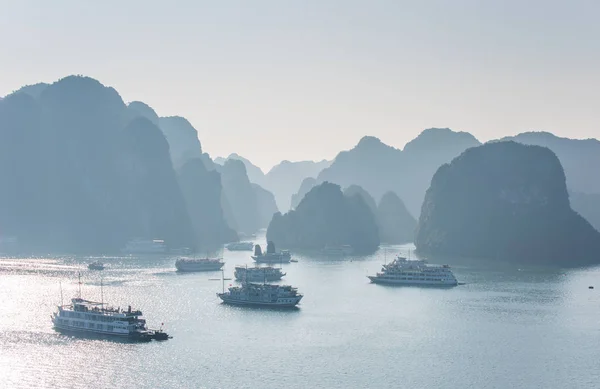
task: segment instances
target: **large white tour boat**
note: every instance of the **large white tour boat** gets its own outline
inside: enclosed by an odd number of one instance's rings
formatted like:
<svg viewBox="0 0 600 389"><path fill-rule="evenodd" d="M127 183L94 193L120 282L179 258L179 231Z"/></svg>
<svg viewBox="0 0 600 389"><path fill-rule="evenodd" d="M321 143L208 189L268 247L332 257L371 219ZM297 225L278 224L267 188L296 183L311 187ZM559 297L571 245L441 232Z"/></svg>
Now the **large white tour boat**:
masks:
<svg viewBox="0 0 600 389"><path fill-rule="evenodd" d="M224 266L224 262L220 259L202 258L203 259L184 258L180 258L175 262L176 270L183 272L190 272L213 271L220 270Z"/></svg>
<svg viewBox="0 0 600 389"><path fill-rule="evenodd" d="M170 337L161 330L149 330L146 325L146 320L142 318L142 311L129 307L125 309L106 307L103 302L95 302L82 299L80 291L80 296L72 299L70 305L61 305L51 317L55 329L61 332L84 335L106 336L126 339L136 341L165 340Z"/></svg>
<svg viewBox="0 0 600 389"><path fill-rule="evenodd" d="M398 257L390 263L383 266L382 271L373 276L368 276L371 282L381 284L404 285L437 286L457 286L458 282L448 265L431 265L423 260L408 260L403 257Z"/></svg>
<svg viewBox="0 0 600 389"><path fill-rule="evenodd" d="M217 295L224 303L234 305L260 307L283 308L291 308L296 306L304 296L296 291L298 290L290 286L285 286L244 282L241 286L230 287L227 292L217 293Z"/></svg>
<svg viewBox="0 0 600 389"><path fill-rule="evenodd" d="M236 266L234 273L235 278L239 281L256 282L269 282L281 280L281 278L287 273L283 273L281 269L269 266L265 267L256 267L240 266Z"/></svg>

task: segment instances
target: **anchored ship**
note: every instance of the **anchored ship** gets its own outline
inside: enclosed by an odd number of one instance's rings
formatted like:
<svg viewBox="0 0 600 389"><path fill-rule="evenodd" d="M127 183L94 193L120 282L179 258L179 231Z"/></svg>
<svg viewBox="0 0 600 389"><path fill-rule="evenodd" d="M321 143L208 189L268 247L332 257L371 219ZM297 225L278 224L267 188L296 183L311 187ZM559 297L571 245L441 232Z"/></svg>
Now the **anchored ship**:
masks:
<svg viewBox="0 0 600 389"><path fill-rule="evenodd" d="M89 264L88 265L88 269L93 270L104 270L105 267L103 263L99 261L95 261Z"/></svg>
<svg viewBox="0 0 600 389"><path fill-rule="evenodd" d="M261 307L286 308L291 308L296 306L304 296L296 291L298 290L290 286L284 286L268 284L250 283L245 282L240 286L229 287L227 291L216 295L225 303L233 305Z"/></svg>
<svg viewBox="0 0 600 389"><path fill-rule="evenodd" d="M457 286L458 282L448 265L431 265L423 260L409 260L399 256L389 264L383 265L382 270L374 276L368 276L371 282L379 284L401 285L434 286Z"/></svg>
<svg viewBox="0 0 600 389"><path fill-rule="evenodd" d="M224 266L224 262L220 259L211 259L209 258L199 259L179 258L175 263L177 270L183 272L190 272L213 271L220 270Z"/></svg>
<svg viewBox="0 0 600 389"><path fill-rule="evenodd" d="M54 327L57 331L82 335L96 335L127 339L135 341L165 340L171 337L161 330L149 330L146 325L146 320L142 318L142 312L129 306L127 310L117 308L105 307L104 302L95 302L87 300L81 298L81 281L80 283L79 297L71 299L71 305L60 305L51 317Z"/></svg>
<svg viewBox="0 0 600 389"><path fill-rule="evenodd" d="M230 243L225 247L230 251L252 251L252 250L254 246L252 242L232 242L234 243Z"/></svg>
<svg viewBox="0 0 600 389"><path fill-rule="evenodd" d="M254 254L256 254L251 258L257 263L289 263L291 259L291 255L289 251L285 250L279 251L281 252L276 252L274 243L270 240L267 245L267 249L266 253L263 253L260 245L256 245Z"/></svg>
<svg viewBox="0 0 600 389"><path fill-rule="evenodd" d="M269 282L281 280L282 277L286 275L286 273L283 273L280 268L270 267L272 266L262 267L258 267L236 266L234 273L235 278L239 281L256 282Z"/></svg>

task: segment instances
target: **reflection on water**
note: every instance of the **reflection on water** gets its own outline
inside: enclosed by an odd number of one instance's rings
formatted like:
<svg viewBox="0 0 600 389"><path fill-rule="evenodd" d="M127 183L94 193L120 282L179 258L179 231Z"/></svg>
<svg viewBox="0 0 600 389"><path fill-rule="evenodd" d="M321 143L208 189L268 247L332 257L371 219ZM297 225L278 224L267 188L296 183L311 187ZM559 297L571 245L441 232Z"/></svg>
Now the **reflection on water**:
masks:
<svg viewBox="0 0 600 389"><path fill-rule="evenodd" d="M176 274L173 257L102 257L106 271L90 271L86 265L99 257L0 258L0 387L19 388L45 387L72 388L137 387L210 388L383 387L491 387L495 388L568 387L597 387L600 332L600 268L569 270L535 268L470 260L447 260L462 285L451 289L419 288L387 288L369 283L367 277L400 252L406 255L411 246L390 246L371 256L344 259L297 255L298 263L280 264L287 274L281 282L297 286L305 296L296 311L272 311L222 305L215 294L221 290L220 272ZM100 299L100 281L104 286L104 300L115 306L133 305L142 309L151 328L165 322L165 330L174 336L170 341L139 344L120 343L99 339L83 339L60 335L52 330L49 316L60 302L60 287L66 300L78 293L77 273L81 272L83 298ZM226 277L232 278L234 265L252 264L249 252L224 252Z"/></svg>

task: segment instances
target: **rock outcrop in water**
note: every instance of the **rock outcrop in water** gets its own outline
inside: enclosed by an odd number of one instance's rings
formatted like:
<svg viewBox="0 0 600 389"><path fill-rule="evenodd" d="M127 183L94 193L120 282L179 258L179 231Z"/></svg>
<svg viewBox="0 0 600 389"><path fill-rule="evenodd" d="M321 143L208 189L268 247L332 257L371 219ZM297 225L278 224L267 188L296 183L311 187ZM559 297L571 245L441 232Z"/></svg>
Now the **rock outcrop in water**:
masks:
<svg viewBox="0 0 600 389"><path fill-rule="evenodd" d="M176 116L164 117L159 118L159 125L169 143L173 166L178 169L191 159L202 158L202 150L197 131L186 118Z"/></svg>
<svg viewBox="0 0 600 389"><path fill-rule="evenodd" d="M0 207L0 233L17 236L23 249L51 251L109 252L118 250L129 240L136 237L165 239L170 246L194 247L195 243L185 203L170 161L169 147L160 129L149 120L132 114L116 91L91 78L70 76L49 85L41 84L24 88L0 101L0 142L1 154L0 179L3 185Z"/></svg>
<svg viewBox="0 0 600 389"><path fill-rule="evenodd" d="M380 238L382 243L393 244L399 244L413 242L417 223L415 219L408 211L402 200L393 192L388 192L382 196L376 212L380 233Z"/></svg>
<svg viewBox="0 0 600 389"><path fill-rule="evenodd" d="M304 179L301 184L297 192L292 196L291 201L291 210L296 209L299 204L308 192L318 184L316 179L311 177L307 177L309 178Z"/></svg>
<svg viewBox="0 0 600 389"><path fill-rule="evenodd" d="M598 231L600 231L600 194L570 193L570 202L573 209L581 215Z"/></svg>
<svg viewBox="0 0 600 389"><path fill-rule="evenodd" d="M221 206L222 189L221 187L221 175L215 170L210 171L206 169L204 162L198 158L186 162L180 170L178 175L179 183L185 199L195 235L195 239L199 248L209 250L220 246L225 243L239 240L236 232L227 225Z"/></svg>
<svg viewBox="0 0 600 389"><path fill-rule="evenodd" d="M549 149L537 146L527 146L512 142L501 142L488 144L468 150L449 164L440 167L434 176L424 202L416 235L416 246L419 251L426 254L454 255L518 261L525 263L548 263L564 265L580 265L600 262L600 234L583 218L571 209L563 169L556 155Z"/></svg>
<svg viewBox="0 0 600 389"><path fill-rule="evenodd" d="M546 132L525 132L512 137L503 138L502 140L512 140L523 144L532 145L536 145L546 147L553 151L559 159L564 169L567 179L567 186L570 191L577 193L593 193L600 194L600 181L598 177L597 167L600 166L600 141L596 139L571 139L558 137L553 134Z"/></svg>
<svg viewBox="0 0 600 389"><path fill-rule="evenodd" d="M329 245L351 245L356 253L370 253L375 251L379 245L379 233L374 214L360 195L345 196L338 185L325 182L311 190L300 203L297 208L283 215L279 212L274 215L267 231L267 240L275 242L278 247L292 249L320 250Z"/></svg>
<svg viewBox="0 0 600 389"><path fill-rule="evenodd" d="M221 173L224 197L222 200L222 204L225 216L230 226L240 233L249 235L267 226L274 213L277 209L273 195L260 186L251 183L247 175L245 166L243 162L237 159L227 159L223 166L216 165L217 170Z"/></svg>
<svg viewBox="0 0 600 389"><path fill-rule="evenodd" d="M469 147L480 145L479 141L470 134L462 132L455 132L448 129L433 128L425 130L415 139L407 144L403 150L396 149L383 143L378 139L373 137L364 137L352 150L341 152L330 166L322 171L317 178L318 183L325 181L333 182L342 186L359 185L375 198L381 198L385 193L392 191L402 198L412 215L418 216L425 192L435 171L443 164L449 162Z"/></svg>

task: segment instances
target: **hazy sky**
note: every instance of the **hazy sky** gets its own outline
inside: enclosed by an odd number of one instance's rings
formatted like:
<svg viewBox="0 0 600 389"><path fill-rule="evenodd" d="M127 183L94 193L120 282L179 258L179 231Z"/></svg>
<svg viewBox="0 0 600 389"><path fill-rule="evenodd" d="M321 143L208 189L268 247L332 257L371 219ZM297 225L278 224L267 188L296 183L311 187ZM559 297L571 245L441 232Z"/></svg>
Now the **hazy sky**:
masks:
<svg viewBox="0 0 600 389"><path fill-rule="evenodd" d="M373 135L396 147L401 147L426 127L444 127L471 132L482 141L527 130L544 130L572 138L600 137L600 1L508 0L385 1L325 0L222 1L174 0L168 1L0 0L0 96L27 84L52 81L70 74L88 75L118 89L125 101L142 100L154 108L160 116L179 115L188 118L198 130L204 150L214 157L238 152L266 170L282 159L295 160L333 158L340 149L349 149L364 135Z"/></svg>

